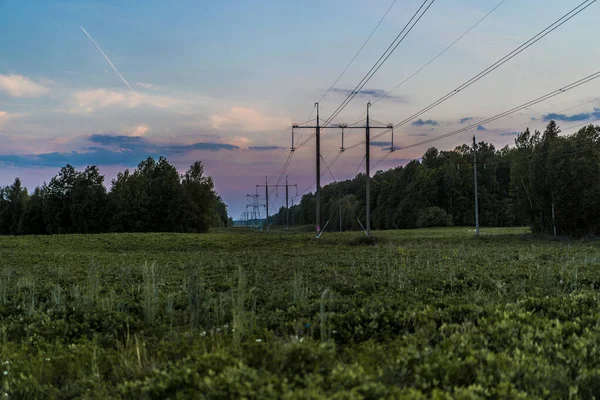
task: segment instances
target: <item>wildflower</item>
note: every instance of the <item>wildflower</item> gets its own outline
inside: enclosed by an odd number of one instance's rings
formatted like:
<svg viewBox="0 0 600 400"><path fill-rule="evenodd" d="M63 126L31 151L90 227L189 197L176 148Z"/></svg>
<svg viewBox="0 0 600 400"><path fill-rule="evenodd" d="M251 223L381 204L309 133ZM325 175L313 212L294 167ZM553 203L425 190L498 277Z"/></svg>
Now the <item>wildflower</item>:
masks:
<svg viewBox="0 0 600 400"><path fill-rule="evenodd" d="M256 342L262 342L262 340L260 339L256 339Z"/></svg>

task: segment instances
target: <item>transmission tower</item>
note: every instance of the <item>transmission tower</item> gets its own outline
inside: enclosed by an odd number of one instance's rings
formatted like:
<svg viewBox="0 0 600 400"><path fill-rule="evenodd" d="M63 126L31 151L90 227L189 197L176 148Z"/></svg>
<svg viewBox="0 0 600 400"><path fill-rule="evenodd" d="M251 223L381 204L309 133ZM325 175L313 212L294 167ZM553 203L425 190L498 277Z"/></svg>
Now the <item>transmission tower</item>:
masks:
<svg viewBox="0 0 600 400"><path fill-rule="evenodd" d="M313 129L317 132L315 133L316 147L316 229L317 237L319 237L321 232L320 197L321 187L320 183L321 177L321 167L320 136L321 130L327 128L342 129L342 140L345 129L365 129L365 165L366 187L366 226L365 233L370 237L371 225L371 219L370 215L371 211L370 202L370 145L370 132L374 129L389 129L390 125L383 127L375 126L371 126L369 111L371 104L369 101L366 110L366 125L362 126L350 126L343 124L321 126L319 116L319 104L315 103L316 111L316 126L296 125L292 125L292 139L294 129ZM341 153L346 150L342 142ZM292 149L295 149L292 142ZM393 141L391 147L393 149Z"/></svg>
<svg viewBox="0 0 600 400"><path fill-rule="evenodd" d="M252 195L248 194L247 197L249 204L245 207L252 210L249 213L250 218L249 222L251 228L259 230L263 229L261 216L260 215L260 207L262 206L259 201L259 195L257 194Z"/></svg>

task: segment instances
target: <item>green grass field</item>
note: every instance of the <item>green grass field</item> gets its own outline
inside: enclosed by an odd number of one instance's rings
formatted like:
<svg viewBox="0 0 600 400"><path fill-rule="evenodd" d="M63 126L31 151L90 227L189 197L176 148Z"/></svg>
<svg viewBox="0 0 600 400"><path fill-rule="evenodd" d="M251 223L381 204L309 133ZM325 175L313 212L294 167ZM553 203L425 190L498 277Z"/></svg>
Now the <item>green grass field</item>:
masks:
<svg viewBox="0 0 600 400"><path fill-rule="evenodd" d="M219 230L207 235L177 234L123 234L20 237L0 237L0 394L5 398L122 398L141 399L190 398L323 399L434 398L600 398L600 249L596 241L553 241L531 237L526 229L483 229L480 239L474 239L472 228L375 232L376 241L369 244L361 233L327 233L317 242L310 233L272 232L262 234L242 229Z"/></svg>

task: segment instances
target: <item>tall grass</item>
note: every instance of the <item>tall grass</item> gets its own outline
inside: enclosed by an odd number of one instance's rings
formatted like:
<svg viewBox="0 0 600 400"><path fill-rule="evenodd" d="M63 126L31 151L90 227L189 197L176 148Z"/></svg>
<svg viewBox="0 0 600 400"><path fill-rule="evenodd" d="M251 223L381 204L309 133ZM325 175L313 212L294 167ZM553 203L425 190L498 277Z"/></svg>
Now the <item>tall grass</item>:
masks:
<svg viewBox="0 0 600 400"><path fill-rule="evenodd" d="M93 306L98 302L100 294L100 276L98 264L92 263L88 269L88 273L86 283L84 290L84 299L85 303L89 306Z"/></svg>
<svg viewBox="0 0 600 400"><path fill-rule="evenodd" d="M53 285L50 292L51 296L51 303L53 307L57 310L61 311L64 310L65 306L64 290L62 289L61 285L57 283L57 284Z"/></svg>
<svg viewBox="0 0 600 400"><path fill-rule="evenodd" d="M27 315L31 315L35 312L36 304L36 287L35 282L32 277L25 276L18 279L16 287L18 294L21 299L21 306Z"/></svg>
<svg viewBox="0 0 600 400"><path fill-rule="evenodd" d="M9 293L10 285L11 285L9 277L5 277L0 279L0 305L4 305L8 304Z"/></svg>
<svg viewBox="0 0 600 400"><path fill-rule="evenodd" d="M146 261L142 269L143 283L143 306L146 323L154 323L156 319L158 310L160 306L159 292L156 280L156 267L155 262L149 265Z"/></svg>
<svg viewBox="0 0 600 400"><path fill-rule="evenodd" d="M327 299L331 299L331 294L329 289L325 289L321 294L320 305L320 312L319 316L320 320L320 337L321 341L329 341L331 337L331 321L330 314L331 313L327 312L326 301Z"/></svg>
<svg viewBox="0 0 600 400"><path fill-rule="evenodd" d="M256 287L249 288L245 271L239 265L237 272L237 285L232 292L232 308L233 334L234 343L238 345L244 336L251 335L256 329L256 298L255 293Z"/></svg>
<svg viewBox="0 0 600 400"><path fill-rule="evenodd" d="M290 299L293 304L298 304L307 301L310 293L310 289L303 279L302 274L295 272L294 277L291 282L290 289Z"/></svg>
<svg viewBox="0 0 600 400"><path fill-rule="evenodd" d="M203 300L204 290L202 282L202 278L198 270L193 269L188 279L187 288L188 308L189 324L191 328L196 328L201 324L204 312L204 304Z"/></svg>

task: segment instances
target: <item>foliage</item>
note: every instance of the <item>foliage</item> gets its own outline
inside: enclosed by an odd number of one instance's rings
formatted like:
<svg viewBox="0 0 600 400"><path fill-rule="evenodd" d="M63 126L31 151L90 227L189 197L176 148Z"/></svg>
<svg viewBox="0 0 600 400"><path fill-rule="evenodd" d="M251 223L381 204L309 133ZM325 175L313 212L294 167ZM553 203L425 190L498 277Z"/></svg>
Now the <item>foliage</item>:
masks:
<svg viewBox="0 0 600 400"><path fill-rule="evenodd" d="M416 226L420 228L429 227L438 227L451 226L453 225L452 216L447 214L446 211L438 207L429 207L422 210L418 213L418 218L416 222Z"/></svg>
<svg viewBox="0 0 600 400"><path fill-rule="evenodd" d="M0 248L0 396L11 398L288 398L411 398L597 398L600 394L600 366L599 357L600 272L596 244L588 241L551 242L530 236L525 229L484 229L477 241L466 228L441 228L379 232L372 246L355 246L359 233L324 234L317 242L310 233L272 232L264 235L238 228L205 235L162 233L1 237Z"/></svg>
<svg viewBox="0 0 600 400"><path fill-rule="evenodd" d="M113 181L109 193L104 184L104 178L96 166L87 166L84 171L78 171L70 165L61 168L59 174L51 179L49 183L36 188L30 196L17 177L12 185L0 189L0 233L4 235L119 232L206 232L211 227L222 227L232 224L227 214L227 208L222 199L215 193L212 179L204 174L203 164L196 161L183 176L162 156L158 161L150 158L140 163L135 171L131 173L127 170L119 174Z"/></svg>
<svg viewBox="0 0 600 400"><path fill-rule="evenodd" d="M544 132L530 132L528 128L515 139L515 147L498 149L486 142L476 143L479 208L481 226L531 226L535 233L553 234L555 224L558 236L600 235L600 216L597 212L600 204L600 126L588 126L569 136L559 136L560 131L555 122L551 121ZM371 226L377 230L412 228L431 226L474 226L473 148L463 144L451 151L440 151L435 148L428 149L420 160L411 161L407 165L376 173L371 179ZM364 174L359 174L356 178L327 185L321 190L323 225L329 220L329 230L338 230L341 204L342 230L359 230L358 218L364 223L366 202ZM308 193L290 210L297 224L314 224L314 193ZM272 217L282 222L285 210Z"/></svg>

